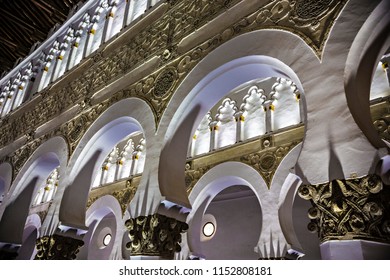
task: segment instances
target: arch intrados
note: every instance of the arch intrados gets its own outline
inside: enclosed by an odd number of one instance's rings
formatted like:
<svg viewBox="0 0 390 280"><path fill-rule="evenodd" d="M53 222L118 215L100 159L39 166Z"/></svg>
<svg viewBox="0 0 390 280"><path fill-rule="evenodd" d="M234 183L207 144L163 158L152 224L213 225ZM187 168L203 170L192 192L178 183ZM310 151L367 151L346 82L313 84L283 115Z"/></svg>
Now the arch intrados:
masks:
<svg viewBox="0 0 390 280"><path fill-rule="evenodd" d="M236 186L247 186L256 196L261 209L262 208L261 197L268 190L264 179L260 176L256 170L249 166L239 162L225 162L213 168L201 177L194 187L189 197L192 207L191 213L187 216L187 222L190 227L190 229L187 234L189 236L188 241L189 248L194 252L201 253L200 239L201 225L202 218L206 210L212 201L219 193L228 188Z"/></svg>
<svg viewBox="0 0 390 280"><path fill-rule="evenodd" d="M119 203L114 197L109 195L105 195L94 202L87 210L87 211L86 215L87 219L86 223L88 224L91 223L91 220L96 219L100 220L104 218L106 216L112 214L116 217L117 224L119 225L121 222L121 208Z"/></svg>
<svg viewBox="0 0 390 280"><path fill-rule="evenodd" d="M111 106L100 115L91 125L84 134L72 155L68 165L71 166L70 177L74 178L79 170L96 151L102 151L99 162L103 162L105 157L115 145L128 136L137 131L141 131L146 139L154 133L156 127L152 110L146 102L137 98L127 98L116 103Z"/></svg>
<svg viewBox="0 0 390 280"><path fill-rule="evenodd" d="M31 178L35 177L35 176L39 178L37 182L38 184L47 178L50 173L57 167L60 166L59 169L60 174L64 174L63 173L67 164L68 154L68 146L64 138L58 136L50 139L40 145L37 149L30 157L23 166L18 173L10 188L10 192L14 198L20 193Z"/></svg>
<svg viewBox="0 0 390 280"><path fill-rule="evenodd" d="M1 184L0 189L0 193L1 195L3 189L4 193L8 191L10 188L12 180L12 167L10 163L6 162L0 164L0 184Z"/></svg>
<svg viewBox="0 0 390 280"><path fill-rule="evenodd" d="M210 201L215 198L215 196L225 189L237 185L246 186L252 190L256 196L261 206L261 196L265 195L268 190L266 183L256 170L249 166L240 162L225 162L214 167L204 174L195 185L189 196L189 200L192 206L192 212L197 211L197 206L201 203L206 200Z"/></svg>
<svg viewBox="0 0 390 280"><path fill-rule="evenodd" d="M359 31L352 45L346 61L344 85L348 106L355 121L373 146L377 148L382 148L386 146L377 133L371 119L369 99L370 93L371 83L376 66L380 58L390 46L390 34L388 31L390 28L390 1L383 0L375 9L368 18Z"/></svg>
<svg viewBox="0 0 390 280"><path fill-rule="evenodd" d="M301 93L304 93L302 85L298 77L294 71L280 60L269 56L261 55L251 55L230 61L214 70L207 75L190 91L175 115L178 114L185 116L193 109L200 106L200 110L195 123L199 123L202 117L220 100L230 92L236 88L248 82L255 80L271 77L282 77L292 80L297 86ZM169 126L168 135L174 133L176 126L172 124Z"/></svg>
<svg viewBox="0 0 390 280"><path fill-rule="evenodd" d="M109 246L112 248L116 246L121 243L122 231L118 230L123 223L121 218L122 216L121 207L119 203L113 196L109 195L105 195L94 202L88 209L86 215L86 225L90 228L87 230L91 231L87 234L89 237L88 242L92 242L92 240L96 239L95 235L95 231L99 228L100 223L105 219L115 218L115 223L111 229L112 235L112 240Z"/></svg>

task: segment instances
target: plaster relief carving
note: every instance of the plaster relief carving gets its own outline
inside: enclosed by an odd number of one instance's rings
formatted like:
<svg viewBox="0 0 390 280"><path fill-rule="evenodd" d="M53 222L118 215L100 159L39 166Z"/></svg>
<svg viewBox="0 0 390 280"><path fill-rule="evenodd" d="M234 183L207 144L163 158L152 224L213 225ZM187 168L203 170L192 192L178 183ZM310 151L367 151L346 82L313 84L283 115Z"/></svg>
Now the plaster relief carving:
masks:
<svg viewBox="0 0 390 280"><path fill-rule="evenodd" d="M132 218L126 221L125 225L129 232L130 242L126 244L126 248L130 251L133 256L139 255L158 256L168 259L172 259L175 252L181 252L181 233L184 233L188 229L188 225L175 219L158 214L154 214L147 216L140 216L136 218Z"/></svg>
<svg viewBox="0 0 390 280"><path fill-rule="evenodd" d="M44 236L38 239L36 242L37 253L35 257L36 260L75 260L80 248L85 244L82 240L75 239L70 237L66 237L54 234L53 236Z"/></svg>
<svg viewBox="0 0 390 280"><path fill-rule="evenodd" d="M313 207L309 209L308 215L311 220L307 228L312 232L318 232L319 237L322 242L330 240L343 240L362 239L386 242L390 242L390 191L389 187L383 184L379 176L375 175L369 175L364 177L355 179L334 180L328 183L316 185L302 185L299 189L299 194L303 199L308 200L312 203Z"/></svg>

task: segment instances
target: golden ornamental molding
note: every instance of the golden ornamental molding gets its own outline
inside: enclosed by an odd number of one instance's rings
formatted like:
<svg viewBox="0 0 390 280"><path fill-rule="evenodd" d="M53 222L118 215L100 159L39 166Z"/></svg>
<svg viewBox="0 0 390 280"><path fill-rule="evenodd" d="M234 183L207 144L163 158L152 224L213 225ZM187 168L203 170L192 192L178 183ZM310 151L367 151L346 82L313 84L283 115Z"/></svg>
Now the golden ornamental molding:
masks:
<svg viewBox="0 0 390 280"><path fill-rule="evenodd" d="M208 171L213 167L216 165L209 165L202 167L200 167L196 169L192 169L189 164L186 165L185 178L185 182L187 194L188 195L191 193L194 187L201 177Z"/></svg>
<svg viewBox="0 0 390 280"><path fill-rule="evenodd" d="M318 233L321 242L332 240L345 240L362 239L390 243L390 190L389 186L384 185L379 176L375 175L368 175L362 178L352 179L334 180L327 183L315 185L304 185L300 186L298 193L302 198L311 202L313 207L309 209L308 215L311 220L308 226L309 231Z"/></svg>
<svg viewBox="0 0 390 280"><path fill-rule="evenodd" d="M200 178L206 173L214 167L224 162L233 161L241 162L255 169L264 180L268 188L271 188L271 183L276 171L284 157L297 145L301 142L299 141L295 141L293 142L276 146L270 146L262 150L250 153L240 156L233 156L227 160L220 161L210 164L193 168L191 161L186 164L185 173L185 183L188 196L189 195ZM272 137L265 137L266 140L273 142ZM225 151L217 151L217 153L222 153ZM201 156L196 159L200 159L203 157ZM211 154L207 154L204 156L208 156ZM218 158L217 154L214 158Z"/></svg>
<svg viewBox="0 0 390 280"><path fill-rule="evenodd" d="M346 4L348 0L273 0L266 3L256 11L240 19L220 33L225 39L252 31L263 29L282 29L298 35L311 47L320 59L326 41L334 22ZM214 1L210 3L206 3L200 0L189 3L185 1L178 5L177 10L173 10L172 17L175 18L174 42L178 42L190 33L207 23L212 18L217 16L214 14L217 4L219 9L225 10L240 1ZM186 11L186 15L185 19L182 18L182 11Z"/></svg>
<svg viewBox="0 0 390 280"><path fill-rule="evenodd" d="M158 256L167 259L173 259L175 253L181 251L181 234L188 230L188 225L185 223L169 217L159 214L154 214L146 216L141 216L127 220L125 223L130 240L126 245L126 249L129 250L132 256L142 255L147 256Z"/></svg>
<svg viewBox="0 0 390 280"><path fill-rule="evenodd" d="M271 183L276 171L284 157L297 145L301 142L292 142L292 143L266 149L263 151L252 153L241 157L240 161L249 165L256 169L265 181L269 189L271 187Z"/></svg>

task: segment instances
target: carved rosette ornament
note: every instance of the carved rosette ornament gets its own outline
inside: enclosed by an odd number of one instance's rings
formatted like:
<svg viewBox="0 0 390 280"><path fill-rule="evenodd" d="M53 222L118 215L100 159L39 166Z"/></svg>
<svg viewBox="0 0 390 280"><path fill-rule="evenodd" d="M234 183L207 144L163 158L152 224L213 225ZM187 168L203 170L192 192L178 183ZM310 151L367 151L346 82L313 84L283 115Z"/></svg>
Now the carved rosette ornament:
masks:
<svg viewBox="0 0 390 280"><path fill-rule="evenodd" d="M316 185L302 185L299 189L299 194L303 199L308 200L312 203L313 207L309 209L308 214L311 221L308 226L308 229L313 232L318 232L321 242L332 240L343 240L362 239L390 243L390 188L383 184L379 176L375 175L368 175L364 177L355 179L334 180L328 183Z"/></svg>
<svg viewBox="0 0 390 280"><path fill-rule="evenodd" d="M79 250L85 243L81 240L75 239L70 237L66 237L54 234L56 235L50 236L44 236L38 239L36 242L37 253L35 257L36 260L72 260L76 259L77 254Z"/></svg>
<svg viewBox="0 0 390 280"><path fill-rule="evenodd" d="M181 240L181 233L184 233L188 229L188 225L175 219L158 214L155 214L147 216L141 216L127 220L125 224L129 232L130 242L126 243L126 248L130 251L133 256L139 255L150 256L159 256L165 259L172 259L175 252L180 252L181 248L180 244Z"/></svg>
<svg viewBox="0 0 390 280"><path fill-rule="evenodd" d="M172 89L175 84L175 82L177 78L177 73L176 69L172 67L168 67L157 76L154 87L154 96L157 98L162 98L168 94Z"/></svg>
<svg viewBox="0 0 390 280"><path fill-rule="evenodd" d="M385 114L378 119L373 122L374 126L378 133L380 137L388 141L390 141L390 114Z"/></svg>
<svg viewBox="0 0 390 280"><path fill-rule="evenodd" d="M292 142L292 143L284 145L277 147L272 147L259 152L252 153L241 157L240 161L249 165L256 169L264 179L267 184L268 188L270 188L273 177L280 163L283 159L299 142Z"/></svg>

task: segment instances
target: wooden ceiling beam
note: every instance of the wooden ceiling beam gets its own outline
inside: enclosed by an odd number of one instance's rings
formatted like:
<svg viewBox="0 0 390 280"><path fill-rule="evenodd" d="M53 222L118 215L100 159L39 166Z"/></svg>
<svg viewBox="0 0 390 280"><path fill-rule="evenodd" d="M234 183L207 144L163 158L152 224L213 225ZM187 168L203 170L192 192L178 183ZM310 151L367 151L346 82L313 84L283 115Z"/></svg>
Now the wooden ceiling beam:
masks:
<svg viewBox="0 0 390 280"><path fill-rule="evenodd" d="M86 0L0 0L1 3L0 8L2 19L0 22L0 72L7 71L14 66L15 62L18 58L27 56L33 44L39 41L42 42L47 38L47 34L56 23L61 24L66 20L71 9L79 2L86 2Z"/></svg>
<svg viewBox="0 0 390 280"><path fill-rule="evenodd" d="M8 27L4 29L4 31L8 36L10 39L14 40L18 43L22 45L26 46L30 45L33 41L31 40L30 33L28 36L19 32L14 32L18 30L11 22L4 21L4 25ZM27 38L27 43L26 41Z"/></svg>
<svg viewBox="0 0 390 280"><path fill-rule="evenodd" d="M28 15L26 15L25 10L25 8L20 5L21 4L25 1L22 1L21 3L19 2L21 1L14 1L13 4L15 6L11 6L10 11L12 13L21 20L25 22L30 25L34 25L35 27L34 23Z"/></svg>
<svg viewBox="0 0 390 280"><path fill-rule="evenodd" d="M61 1L57 0L52 1L62 10L64 11L68 11L66 12L69 13L70 9L73 5L72 5L69 7L69 6L66 5L66 1L64 0Z"/></svg>
<svg viewBox="0 0 390 280"><path fill-rule="evenodd" d="M51 1L40 0L36 0L42 3L48 7L50 7L53 12L60 15L63 21L64 20L67 18L67 10L66 6L64 7L65 6L58 4L62 1L49 0Z"/></svg>
<svg viewBox="0 0 390 280"><path fill-rule="evenodd" d="M40 25L36 25L38 26L43 29L43 30L48 28L51 24L49 24L38 15L38 13L39 9L34 5L32 5L32 3L28 1L29 2L22 2L25 7L27 13L29 18L34 22ZM47 34L42 34L42 39L46 38Z"/></svg>
<svg viewBox="0 0 390 280"><path fill-rule="evenodd" d="M8 48L4 48L4 46L2 52L7 54L8 58L9 57L12 62L13 60L12 64L13 63L21 56L19 56L14 52L10 51L10 49Z"/></svg>
<svg viewBox="0 0 390 280"><path fill-rule="evenodd" d="M57 22L53 20L54 12L52 11L44 5L37 0L32 0L32 3L36 5L38 7L42 9L38 9L38 12L45 17L47 21L51 22L51 26L52 24L54 26Z"/></svg>
<svg viewBox="0 0 390 280"><path fill-rule="evenodd" d="M9 20L16 24L20 27L29 32L32 33L32 29L30 25L23 21L18 18L11 13L6 10L1 11L8 17L8 21Z"/></svg>
<svg viewBox="0 0 390 280"><path fill-rule="evenodd" d="M42 7L40 5L35 2L37 1L32 0L32 4L36 5L36 13L41 15L45 20L44 26L48 26L46 27L52 26L56 23L52 18L50 14L48 14L46 10L43 9L39 9Z"/></svg>

